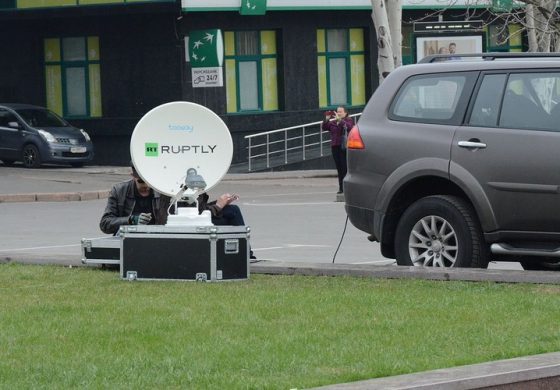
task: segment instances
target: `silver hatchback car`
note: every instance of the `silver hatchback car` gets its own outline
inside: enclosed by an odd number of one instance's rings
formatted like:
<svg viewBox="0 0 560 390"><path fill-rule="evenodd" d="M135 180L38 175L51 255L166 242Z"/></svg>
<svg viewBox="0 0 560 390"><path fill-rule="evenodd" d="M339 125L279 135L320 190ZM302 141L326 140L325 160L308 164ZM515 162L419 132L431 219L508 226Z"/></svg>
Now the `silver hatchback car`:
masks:
<svg viewBox="0 0 560 390"><path fill-rule="evenodd" d="M0 104L0 159L6 165L10 165L15 161L22 161L27 168L37 168L43 163L69 164L73 166L81 166L91 161L94 155L94 148L88 133L71 125L54 113L46 108L24 104Z"/></svg>
<svg viewBox="0 0 560 390"><path fill-rule="evenodd" d="M403 66L391 73L370 99L358 123L348 136L348 173L344 180L345 206L351 223L381 243L382 255L396 260L399 265L446 267L487 267L489 260L520 261L526 269L542 269L559 268L560 254L560 56L518 55L517 59L509 53L485 53L447 61Z"/></svg>

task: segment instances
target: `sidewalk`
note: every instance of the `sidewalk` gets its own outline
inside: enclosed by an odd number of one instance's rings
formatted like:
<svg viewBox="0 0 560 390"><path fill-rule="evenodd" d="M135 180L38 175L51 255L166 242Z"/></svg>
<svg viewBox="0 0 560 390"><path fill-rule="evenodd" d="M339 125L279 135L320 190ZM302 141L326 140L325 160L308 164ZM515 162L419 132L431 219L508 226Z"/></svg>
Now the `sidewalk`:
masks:
<svg viewBox="0 0 560 390"><path fill-rule="evenodd" d="M103 199L107 197L112 185L130 178L130 167L103 166L89 166L81 168L52 167L37 169L26 169L22 167L6 167L0 166L0 202L47 202L80 201ZM336 170L314 170L310 171L298 171L264 172L242 174L238 173L226 174L222 181L241 180L294 179L316 177L336 177Z"/></svg>

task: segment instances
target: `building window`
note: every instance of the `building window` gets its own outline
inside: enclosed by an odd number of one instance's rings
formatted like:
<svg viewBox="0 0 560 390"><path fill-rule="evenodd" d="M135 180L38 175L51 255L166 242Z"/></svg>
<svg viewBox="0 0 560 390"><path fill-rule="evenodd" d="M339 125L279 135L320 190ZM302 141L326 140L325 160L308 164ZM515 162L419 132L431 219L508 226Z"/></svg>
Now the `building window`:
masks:
<svg viewBox="0 0 560 390"><path fill-rule="evenodd" d="M102 116L101 99L100 64L99 41L98 37L66 37L64 38L49 38L44 40L46 86L46 99L48 108L64 117L98 117Z"/></svg>
<svg viewBox="0 0 560 390"><path fill-rule="evenodd" d="M319 100L320 107L335 107L340 105L349 106L360 106L366 103L365 88L365 66L364 33L362 28L354 28L350 29L317 29L318 66Z"/></svg>
<svg viewBox="0 0 560 390"><path fill-rule="evenodd" d="M522 26L518 24L493 24L486 27L487 36L487 50L490 52L523 52L522 37Z"/></svg>
<svg viewBox="0 0 560 390"><path fill-rule="evenodd" d="M278 110L277 54L276 31L267 30L265 31L225 31L224 35L227 100L227 109L228 113Z"/></svg>

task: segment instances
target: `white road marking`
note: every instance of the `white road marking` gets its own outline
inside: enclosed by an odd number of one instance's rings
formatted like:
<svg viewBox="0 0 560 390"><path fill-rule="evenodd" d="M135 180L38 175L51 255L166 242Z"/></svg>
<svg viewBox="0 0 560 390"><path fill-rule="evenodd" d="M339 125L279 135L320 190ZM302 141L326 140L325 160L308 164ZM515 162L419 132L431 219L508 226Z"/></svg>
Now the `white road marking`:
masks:
<svg viewBox="0 0 560 390"><path fill-rule="evenodd" d="M343 202L340 202L331 201L329 202L312 202L290 203L247 203L249 202L242 203L244 207L245 206L259 206L274 207L297 206L311 206L322 205L320 206L327 205L335 205Z"/></svg>
<svg viewBox="0 0 560 390"><path fill-rule="evenodd" d="M330 191L328 192L314 192L294 193L288 193L280 194L278 193L274 194L254 195L250 197L253 198L260 198L271 197L275 197L282 196L280 197L293 196L300 196L317 195L334 194L334 192Z"/></svg>
<svg viewBox="0 0 560 390"><path fill-rule="evenodd" d="M22 248L8 249L4 249L0 250L0 252L4 252L23 251L31 250L46 249L62 248L67 247L74 247L81 246L81 244L70 244L68 245L47 246L35 247Z"/></svg>
<svg viewBox="0 0 560 390"><path fill-rule="evenodd" d="M325 248L332 247L329 245L323 245L303 244L286 244L282 246L269 247L261 248L252 248L253 252L254 251L275 250L280 249L296 248L311 247L318 247Z"/></svg>

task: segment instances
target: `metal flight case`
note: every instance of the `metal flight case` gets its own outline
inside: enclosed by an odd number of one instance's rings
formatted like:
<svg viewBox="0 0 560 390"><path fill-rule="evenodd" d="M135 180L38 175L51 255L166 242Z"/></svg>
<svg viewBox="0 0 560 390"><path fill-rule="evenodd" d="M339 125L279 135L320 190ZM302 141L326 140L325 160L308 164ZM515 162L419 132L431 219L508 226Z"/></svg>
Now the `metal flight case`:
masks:
<svg viewBox="0 0 560 390"><path fill-rule="evenodd" d="M93 265L97 264L104 265L120 265L121 243L121 237L117 236L108 236L110 237L88 238L82 238L81 242L82 256L82 263Z"/></svg>
<svg viewBox="0 0 560 390"><path fill-rule="evenodd" d="M119 234L122 239L120 270L122 279L133 280L167 280L210 281L245 280L249 278L249 250L250 228L246 226L174 226L152 225L121 226Z"/></svg>

